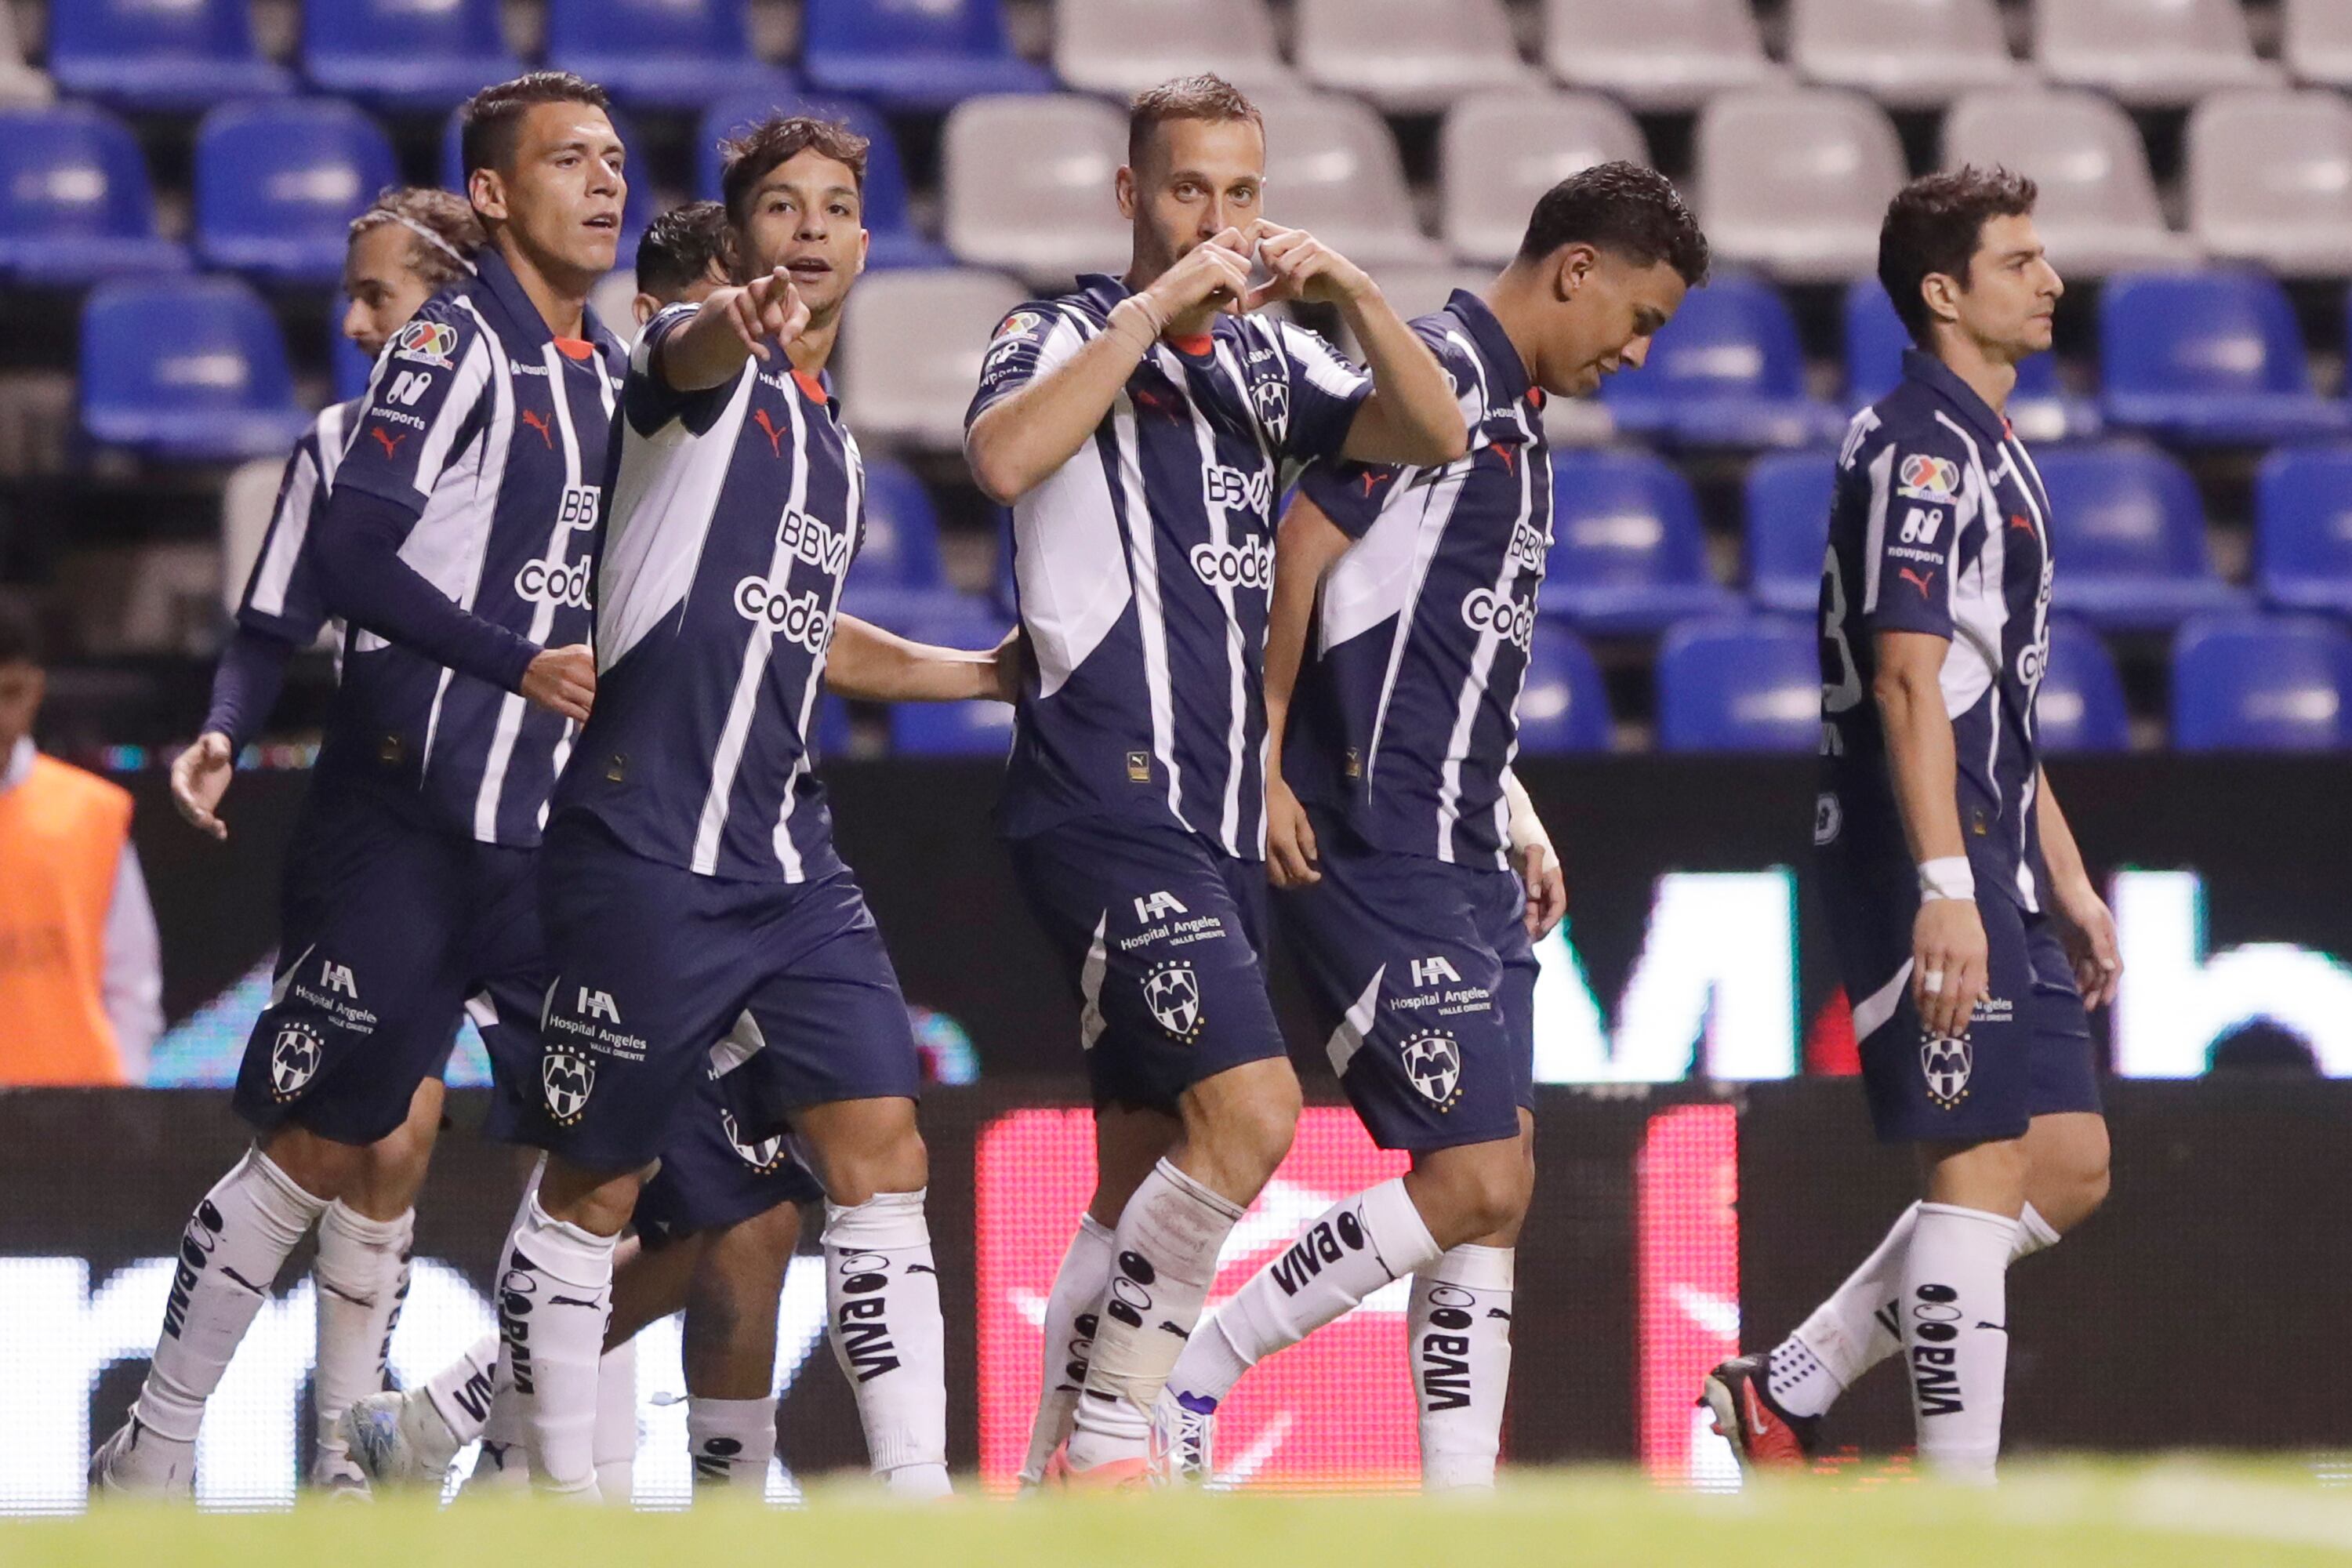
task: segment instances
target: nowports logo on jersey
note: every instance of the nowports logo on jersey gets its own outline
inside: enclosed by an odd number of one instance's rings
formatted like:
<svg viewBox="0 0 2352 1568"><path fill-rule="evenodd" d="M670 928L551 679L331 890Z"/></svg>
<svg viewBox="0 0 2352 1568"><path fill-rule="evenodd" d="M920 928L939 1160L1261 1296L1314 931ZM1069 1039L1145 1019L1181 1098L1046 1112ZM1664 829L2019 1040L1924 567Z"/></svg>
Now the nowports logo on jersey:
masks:
<svg viewBox="0 0 2352 1568"><path fill-rule="evenodd" d="M1959 493L1961 480L1958 465L1948 459L1927 454L1913 454L1903 458L1898 470L1898 490L1905 498L1933 501L1950 501Z"/></svg>
<svg viewBox="0 0 2352 1568"><path fill-rule="evenodd" d="M1488 632L1525 651L1531 651L1532 631L1537 611L1533 602L1521 603L1484 587L1473 591L1463 602L1462 615L1465 624L1483 634Z"/></svg>
<svg viewBox="0 0 2352 1568"><path fill-rule="evenodd" d="M526 562L518 571L515 580L515 591L524 601L584 609L590 607L592 562L585 557L569 564L535 560Z"/></svg>
<svg viewBox="0 0 2352 1568"><path fill-rule="evenodd" d="M1274 566L1274 551L1265 539L1251 539L1237 544L1220 546L1210 542L1194 546L1188 556L1198 577L1212 588L1244 587L1264 590L1269 586Z"/></svg>
<svg viewBox="0 0 2352 1568"><path fill-rule="evenodd" d="M760 577L746 577L738 583L734 596L735 608L747 619L766 625L777 635L821 656L828 644L833 617L814 590L796 594Z"/></svg>
<svg viewBox="0 0 2352 1568"><path fill-rule="evenodd" d="M394 341L394 357L399 360L419 363L438 369L448 369L452 363L451 355L457 347L457 333L450 324L436 321L412 321L401 330Z"/></svg>

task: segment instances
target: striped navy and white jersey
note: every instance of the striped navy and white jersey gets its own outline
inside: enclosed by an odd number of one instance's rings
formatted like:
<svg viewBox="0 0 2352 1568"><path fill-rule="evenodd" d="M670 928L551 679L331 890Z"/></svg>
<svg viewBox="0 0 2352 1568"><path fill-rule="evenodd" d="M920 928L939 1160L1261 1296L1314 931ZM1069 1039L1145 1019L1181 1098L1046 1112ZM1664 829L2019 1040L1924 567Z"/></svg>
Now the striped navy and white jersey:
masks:
<svg viewBox="0 0 2352 1568"><path fill-rule="evenodd" d="M579 747L555 791L555 810L592 813L631 851L707 876L794 883L837 868L825 796L813 771L808 740L843 583L864 534L863 461L825 384L782 360L750 361L731 382L690 395L670 391L653 366L655 346L693 317L698 307L682 303L658 315L634 346L618 437L617 469L596 566L597 699Z"/></svg>
<svg viewBox="0 0 2352 1568"><path fill-rule="evenodd" d="M2009 891L2028 910L2039 909L2038 766L2034 704L2046 663L2052 579L2049 500L2032 459L2005 420L1941 362L1916 351L1906 353L1902 384L1855 417L1842 450L1819 605L1825 795L1817 811L1816 840L1896 866L1908 864L1873 684L1877 631L1920 632L1950 640L1940 677L1957 748L1961 827L1974 852L1992 848L2014 873Z"/></svg>
<svg viewBox="0 0 2352 1568"><path fill-rule="evenodd" d="M387 345L373 371L353 436L332 483L413 511L416 520L398 552L426 582L471 614L544 647L586 642L591 632L588 575L625 352L590 310L582 340L554 338L499 252L486 248L477 259L478 275L460 279L429 300ZM342 682L320 765L387 761L415 781L430 819L486 843L536 846L546 817L548 793L572 744L571 722L483 679L452 671L424 655L355 627L346 637Z"/></svg>
<svg viewBox="0 0 2352 1568"><path fill-rule="evenodd" d="M1263 651L1273 558L1272 528L1284 461L1337 456L1370 382L1312 332L1268 315L1220 316L1200 338L1160 342L1143 358L1089 444L1014 505L1013 564L1020 610L1036 668L1022 690L1000 819L1006 833L1022 837L1086 816L1114 815L1177 825L1245 859L1265 854ZM1108 312L1129 294L1122 281L1087 275L1076 293L1024 305L997 328L966 423L1069 358L1106 327Z"/></svg>
<svg viewBox="0 0 2352 1568"><path fill-rule="evenodd" d="M362 401L354 398L325 408L296 445L283 474L272 515L240 601L236 619L243 626L283 639L299 648L309 647L332 616L320 589L310 544L314 525L321 515Z"/></svg>
<svg viewBox="0 0 2352 1568"><path fill-rule="evenodd" d="M1452 378L1471 437L1467 455L1441 468L1403 468L1338 462L1310 466L1299 487L1355 542L1327 574L1285 736L1284 777L1299 797L1339 813L1373 847L1463 864L1507 868L1507 807L1501 783L1517 747L1517 705L1526 675L1553 516L1551 466L1540 416L1542 395L1494 314L1478 296L1457 289L1444 308L1412 323Z"/></svg>

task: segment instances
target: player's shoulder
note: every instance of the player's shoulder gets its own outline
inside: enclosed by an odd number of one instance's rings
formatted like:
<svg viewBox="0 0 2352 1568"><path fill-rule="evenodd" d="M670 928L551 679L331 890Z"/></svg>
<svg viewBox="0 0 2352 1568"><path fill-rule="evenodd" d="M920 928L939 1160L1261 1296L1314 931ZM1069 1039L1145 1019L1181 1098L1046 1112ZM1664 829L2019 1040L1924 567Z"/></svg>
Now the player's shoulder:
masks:
<svg viewBox="0 0 2352 1568"><path fill-rule="evenodd" d="M1856 414L1850 425L1842 451L1843 467L1866 466L1891 447L1904 456L1921 455L1965 466L1970 455L1967 439L1944 413L1941 400L1929 389L1907 380Z"/></svg>

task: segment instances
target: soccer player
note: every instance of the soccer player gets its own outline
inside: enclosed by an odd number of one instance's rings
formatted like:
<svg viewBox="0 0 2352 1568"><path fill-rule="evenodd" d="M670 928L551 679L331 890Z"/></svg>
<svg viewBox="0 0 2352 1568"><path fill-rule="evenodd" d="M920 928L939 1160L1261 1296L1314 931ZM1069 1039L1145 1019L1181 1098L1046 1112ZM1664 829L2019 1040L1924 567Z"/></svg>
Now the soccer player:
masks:
<svg viewBox="0 0 2352 1568"><path fill-rule="evenodd" d="M1411 1274L1409 1344L1426 1489L1492 1487L1507 1380L1515 1244L1533 1184L1533 941L1558 924L1566 902L1557 856L1509 765L1553 515L1551 468L1540 416L1545 395L1584 395L1621 367L1643 363L1652 338L1707 271L1706 240L1670 184L1653 171L1617 162L1560 182L1536 205L1516 258L1481 295L1463 291L1412 325L1447 369L1471 429L1471 451L1453 464L1404 468L1320 461L1309 467L1279 530L1267 654L1269 872L1315 1005L1333 1069L1379 1145L1412 1151L1410 1173L1340 1200L1192 1336L1158 1405L1156 1453L1205 1479L1217 1405L1250 1367Z"/></svg>
<svg viewBox="0 0 2352 1568"><path fill-rule="evenodd" d="M1289 1148L1300 1094L1270 1007L1260 957L1265 903L1262 662L1275 501L1284 462L1333 457L1438 464L1461 456L1468 437L1446 375L1365 273L1318 240L1265 217L1264 125L1255 106L1223 79L1204 75L1162 84L1135 100L1117 200L1133 225L1132 259L1125 278L1085 277L1074 293L1022 306L996 331L967 421L966 457L982 490L1014 508L1014 573L1037 677L1024 688L1000 818L1022 886L1082 1003L1081 1034L1097 1114L1098 1184L1054 1285L1045 1326L1048 1371L1026 1475L1039 1475L1068 1429L1066 1472L1083 1485L1140 1481L1153 1400L1202 1308L1223 1238ZM1307 331L1256 310L1291 298L1336 305L1368 353L1369 379Z"/></svg>
<svg viewBox="0 0 2352 1568"><path fill-rule="evenodd" d="M445 1059L459 1007L474 1016L496 1061L529 1060L546 984L533 894L535 852L547 792L593 696L584 552L599 510L620 349L584 307L587 291L614 261L625 183L602 89L562 73L539 73L485 89L466 105L463 143L470 204L489 238L473 265L394 334L374 374L311 541L325 605L351 624L335 711L288 856L281 953L275 989L250 1038L235 1100L259 1136L254 1147L198 1205L184 1235L156 1353L130 1418L93 1456L92 1483L109 1489L184 1491L204 1406L289 1252L336 1199L360 1205L372 1147L404 1126L420 1083ZM406 1249L394 1215L371 1215L379 1248Z"/></svg>
<svg viewBox="0 0 2352 1568"><path fill-rule="evenodd" d="M1881 232L1878 273L1915 342L1899 388L1855 417L1841 455L1820 603L1824 768L1813 829L1822 881L1878 1137L1915 1145L1925 1193L1836 1293L1769 1353L1741 1356L1715 1369L1701 1396L1748 1466L1801 1466L1814 1446L1819 1417L1864 1370L1899 1350L1909 1364L1919 1453L1932 1472L1969 1483L1990 1482L1998 1453L2009 1340L2004 1274L2012 1260L2050 1246L2096 1209L2107 1191L2109 1151L2085 1013L2113 996L2121 967L2112 922L2037 759L2034 698L2046 662L2054 524L2039 473L2003 416L2021 360L2048 350L2062 285L2034 230L2034 184L2005 170L1965 169L1913 181L1891 204Z"/></svg>
<svg viewBox="0 0 2352 1568"><path fill-rule="evenodd" d="M731 144L721 187L744 282L658 314L635 344L624 399L614 500L597 565L598 704L554 795L541 891L557 975L549 998L534 1140L549 1150L541 1181L520 1208L501 1268L500 1333L525 1420L534 1485L573 1498L599 1495L588 1443L615 1243L656 1155L669 1160L681 1126L703 1112L697 1085L719 1068L740 1139L767 1139L790 1123L824 1184L828 1319L837 1360L852 1379L873 1466L895 1496L924 1499L947 1492L943 1333L924 1204L928 1162L915 1120L919 1068L907 1010L871 916L836 848L807 743L821 679L850 696L893 700L1003 697L999 656L913 645L836 614L841 587L865 524L862 460L822 377L867 244L860 213L866 141L829 121L779 117Z"/></svg>

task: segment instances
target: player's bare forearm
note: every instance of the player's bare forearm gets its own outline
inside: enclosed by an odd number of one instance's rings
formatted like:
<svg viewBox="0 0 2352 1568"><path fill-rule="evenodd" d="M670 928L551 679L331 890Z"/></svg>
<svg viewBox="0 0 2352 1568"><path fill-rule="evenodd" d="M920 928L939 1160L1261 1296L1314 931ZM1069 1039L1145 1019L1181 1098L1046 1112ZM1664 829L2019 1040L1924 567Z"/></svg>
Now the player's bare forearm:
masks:
<svg viewBox="0 0 2352 1568"><path fill-rule="evenodd" d="M1001 699L998 672L999 650L963 650L912 641L849 616L837 616L826 661L825 681L829 690L855 701L949 701Z"/></svg>
<svg viewBox="0 0 2352 1568"><path fill-rule="evenodd" d="M1895 794L1906 837L1915 861L1921 864L1967 855L1958 811L1956 745L1940 686L1940 668L1950 646L1944 639L1924 633L1884 632L1876 634L1877 671L1872 693L1881 713Z"/></svg>
<svg viewBox="0 0 2352 1568"><path fill-rule="evenodd" d="M1349 296L1340 308L1365 354L1375 387L1354 416L1342 451L1350 459L1435 467L1459 459L1468 449L1467 429L1451 382L1433 353L1373 285Z"/></svg>
<svg viewBox="0 0 2352 1568"><path fill-rule="evenodd" d="M1311 499L1302 493L1295 497L1277 528L1275 575L1270 597L1265 660L1265 685L1270 754L1280 757L1289 703L1303 660L1317 596L1322 579L1352 542Z"/></svg>
<svg viewBox="0 0 2352 1568"><path fill-rule="evenodd" d="M966 431L965 456L976 483L992 500L1008 506L1068 462L1092 437L1159 334L1152 308L1135 298L1114 308L1108 327L1067 359L983 412Z"/></svg>

